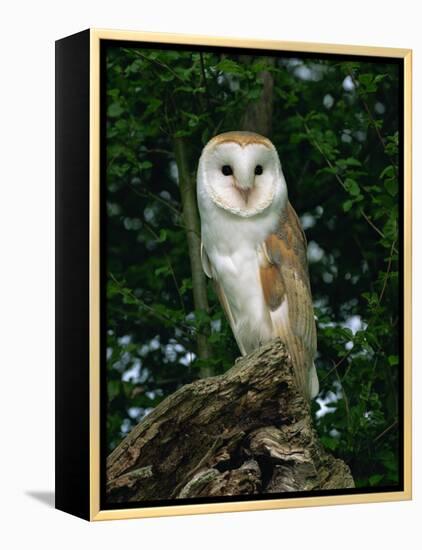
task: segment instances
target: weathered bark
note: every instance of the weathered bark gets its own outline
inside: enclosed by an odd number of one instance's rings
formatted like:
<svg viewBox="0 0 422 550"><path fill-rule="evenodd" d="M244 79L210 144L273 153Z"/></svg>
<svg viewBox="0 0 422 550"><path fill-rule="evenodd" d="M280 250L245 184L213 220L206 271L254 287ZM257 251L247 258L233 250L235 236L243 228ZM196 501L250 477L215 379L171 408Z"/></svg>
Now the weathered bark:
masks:
<svg viewBox="0 0 422 550"><path fill-rule="evenodd" d="M208 304L206 278L202 268L200 251L201 233L199 216L196 197L196 187L195 182L190 173L185 142L182 138L174 138L174 148L179 177L179 183L184 221L188 246L192 277L192 283L194 304L195 310L208 312L209 308ZM197 351L199 359L208 360L211 356L211 350L206 333L197 333ZM201 376L205 377L212 374L209 368L203 367L201 370Z"/></svg>
<svg viewBox="0 0 422 550"><path fill-rule="evenodd" d="M297 388L290 358L282 341L276 340L238 361L225 375L200 380L183 387L167 398L131 432L109 456L107 462L107 499L112 503L164 499L232 495L246 495L354 487L354 483L348 466L325 451L321 445L312 424L309 404Z"/></svg>

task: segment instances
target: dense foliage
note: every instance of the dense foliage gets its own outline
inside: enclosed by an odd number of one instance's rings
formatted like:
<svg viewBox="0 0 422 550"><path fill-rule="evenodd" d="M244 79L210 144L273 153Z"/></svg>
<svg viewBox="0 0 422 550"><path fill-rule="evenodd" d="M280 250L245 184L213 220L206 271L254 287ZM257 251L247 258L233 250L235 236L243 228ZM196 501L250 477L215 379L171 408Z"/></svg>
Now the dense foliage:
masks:
<svg viewBox="0 0 422 550"><path fill-rule="evenodd" d="M386 486L398 482L399 334L400 330L398 256L400 249L398 230L399 200L399 64L329 59L270 58L208 52L115 47L107 49L107 341L108 445L112 449L135 424L164 398L183 384L199 377L202 360L197 356L196 333L208 334L212 357L206 361L216 375L230 367L239 353L212 287L208 282L209 312L195 310L192 295L192 281L174 149L175 140L182 139L193 182L201 149L213 134L238 129L245 110L261 97L263 71L270 73L273 84L272 140L279 152L292 203L301 218L307 237L310 273L318 330L318 369L321 391L313 406L321 439L325 446L348 463L359 486Z"/></svg>

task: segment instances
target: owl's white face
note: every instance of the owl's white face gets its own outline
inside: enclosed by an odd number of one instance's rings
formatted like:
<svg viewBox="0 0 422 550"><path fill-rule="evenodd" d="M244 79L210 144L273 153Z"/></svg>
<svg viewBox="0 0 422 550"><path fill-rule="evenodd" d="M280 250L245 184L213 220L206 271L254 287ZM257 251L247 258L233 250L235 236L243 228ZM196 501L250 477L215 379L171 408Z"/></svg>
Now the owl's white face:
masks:
<svg viewBox="0 0 422 550"><path fill-rule="evenodd" d="M272 204L274 200L282 195L286 195L286 187L277 153L271 142L261 136L244 132L231 132L212 139L204 149L199 163L198 176L198 194L205 193L209 196L214 204L223 209L241 217L251 217L262 212Z"/></svg>

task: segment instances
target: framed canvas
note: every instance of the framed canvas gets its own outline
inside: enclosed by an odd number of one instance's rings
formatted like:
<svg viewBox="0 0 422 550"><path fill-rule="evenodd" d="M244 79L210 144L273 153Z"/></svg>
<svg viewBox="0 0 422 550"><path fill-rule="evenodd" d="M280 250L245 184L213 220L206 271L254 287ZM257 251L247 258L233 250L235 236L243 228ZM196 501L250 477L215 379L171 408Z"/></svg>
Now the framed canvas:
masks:
<svg viewBox="0 0 422 550"><path fill-rule="evenodd" d="M97 520L411 499L411 51L403 49L250 40L90 29L56 42L56 508L86 519Z"/></svg>

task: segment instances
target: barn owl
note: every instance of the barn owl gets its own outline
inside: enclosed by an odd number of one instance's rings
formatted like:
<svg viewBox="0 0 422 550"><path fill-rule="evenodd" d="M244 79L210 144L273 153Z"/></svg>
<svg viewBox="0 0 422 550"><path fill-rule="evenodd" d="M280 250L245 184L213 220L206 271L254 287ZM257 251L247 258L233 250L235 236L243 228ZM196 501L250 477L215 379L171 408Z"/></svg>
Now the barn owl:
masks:
<svg viewBox="0 0 422 550"><path fill-rule="evenodd" d="M306 255L306 240L297 215L288 200L287 188L277 151L269 139L255 133L235 131L218 135L210 140L203 150L199 162L197 176L197 196L201 222L201 257L203 270L208 277L214 280L216 291L242 355L246 355L258 347L279 336L286 345L291 355L299 387L308 398L314 398L319 392L318 378L313 360L316 352L316 331Z"/></svg>

